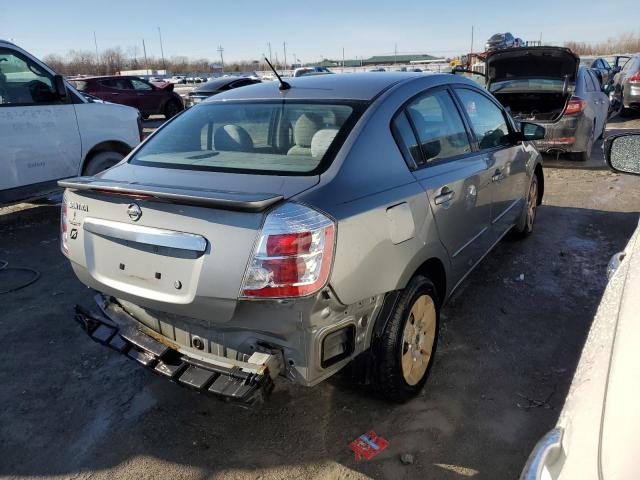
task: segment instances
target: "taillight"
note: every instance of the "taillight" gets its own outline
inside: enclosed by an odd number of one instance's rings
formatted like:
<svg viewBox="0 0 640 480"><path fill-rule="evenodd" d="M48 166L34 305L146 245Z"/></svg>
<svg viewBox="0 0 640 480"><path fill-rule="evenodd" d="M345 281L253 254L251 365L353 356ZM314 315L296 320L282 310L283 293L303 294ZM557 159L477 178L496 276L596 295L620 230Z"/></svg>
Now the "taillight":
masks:
<svg viewBox="0 0 640 480"><path fill-rule="evenodd" d="M285 298L306 296L316 293L324 287L328 280L332 262L336 228L333 220L312 208L293 203L287 203L268 214L260 234L243 280L240 297L249 298Z"/></svg>
<svg viewBox="0 0 640 480"><path fill-rule="evenodd" d="M63 196L61 208L60 228L61 240L61 250L64 255L68 257L67 235L67 231L68 227L67 222L67 205L66 196Z"/></svg>
<svg viewBox="0 0 640 480"><path fill-rule="evenodd" d="M631 82L640 82L640 72L638 72L633 75L627 78Z"/></svg>
<svg viewBox="0 0 640 480"><path fill-rule="evenodd" d="M569 101L566 107L564 114L569 115L575 114L581 112L586 108L587 102L579 97L572 97Z"/></svg>

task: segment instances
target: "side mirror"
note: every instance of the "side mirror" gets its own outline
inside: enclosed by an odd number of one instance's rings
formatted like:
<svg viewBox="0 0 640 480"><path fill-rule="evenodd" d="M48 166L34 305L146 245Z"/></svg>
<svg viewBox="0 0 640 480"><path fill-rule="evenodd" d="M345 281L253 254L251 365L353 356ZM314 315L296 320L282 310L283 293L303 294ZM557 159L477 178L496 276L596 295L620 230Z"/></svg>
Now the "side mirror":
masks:
<svg viewBox="0 0 640 480"><path fill-rule="evenodd" d="M604 149L606 161L613 170L623 173L628 173L640 175L640 133L627 133L608 137L605 140Z"/></svg>
<svg viewBox="0 0 640 480"><path fill-rule="evenodd" d="M517 140L522 141L528 141L541 140L545 138L546 131L544 127L540 125L534 123L524 122L520 122L520 131L517 135Z"/></svg>
<svg viewBox="0 0 640 480"><path fill-rule="evenodd" d="M67 97L67 91L64 79L61 75L55 75L53 78L53 84L55 93L58 97L62 99Z"/></svg>

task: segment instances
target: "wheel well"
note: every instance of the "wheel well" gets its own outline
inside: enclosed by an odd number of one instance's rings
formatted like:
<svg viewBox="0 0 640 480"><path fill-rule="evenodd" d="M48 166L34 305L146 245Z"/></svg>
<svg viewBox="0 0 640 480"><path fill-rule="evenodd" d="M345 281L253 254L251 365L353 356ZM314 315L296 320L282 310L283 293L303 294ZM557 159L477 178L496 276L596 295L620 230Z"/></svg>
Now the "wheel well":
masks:
<svg viewBox="0 0 640 480"><path fill-rule="evenodd" d="M537 205L540 205L542 202L544 191L544 178L542 166L541 164L537 164L533 173L537 176L539 188L538 189L538 194Z"/></svg>
<svg viewBox="0 0 640 480"><path fill-rule="evenodd" d="M444 266L440 260L434 257L424 262L416 271L413 275L422 275L430 279L434 283L440 304L444 301L447 292L446 273Z"/></svg>
<svg viewBox="0 0 640 480"><path fill-rule="evenodd" d="M102 152L113 151L120 153L125 156L131 152L132 148L126 144L122 142L116 141L107 141L96 145L89 151L85 158L82 168L83 173L86 166L95 155Z"/></svg>

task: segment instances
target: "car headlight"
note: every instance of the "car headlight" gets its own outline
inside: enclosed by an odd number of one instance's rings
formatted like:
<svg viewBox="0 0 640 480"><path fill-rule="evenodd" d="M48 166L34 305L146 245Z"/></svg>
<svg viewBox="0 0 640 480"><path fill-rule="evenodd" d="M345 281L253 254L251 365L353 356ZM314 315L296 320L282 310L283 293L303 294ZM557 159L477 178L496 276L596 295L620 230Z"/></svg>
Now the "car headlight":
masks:
<svg viewBox="0 0 640 480"><path fill-rule="evenodd" d="M552 480L557 479L563 464L566 456L562 446L563 428L556 427L547 433L536 445L530 455L520 476L520 480Z"/></svg>

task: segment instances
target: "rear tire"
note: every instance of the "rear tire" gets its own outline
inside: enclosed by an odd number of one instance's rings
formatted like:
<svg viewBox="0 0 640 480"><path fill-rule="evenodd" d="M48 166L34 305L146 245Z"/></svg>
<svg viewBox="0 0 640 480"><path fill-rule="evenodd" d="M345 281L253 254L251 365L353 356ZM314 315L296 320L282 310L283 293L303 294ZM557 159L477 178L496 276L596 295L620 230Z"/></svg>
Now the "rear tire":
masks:
<svg viewBox="0 0 640 480"><path fill-rule="evenodd" d="M436 291L432 282L424 276L415 276L402 292L394 309L391 313L379 342L374 347L375 359L372 366L372 386L384 399L396 402L404 402L416 396L423 388L431 368L436 349L439 324L439 308Z"/></svg>
<svg viewBox="0 0 640 480"><path fill-rule="evenodd" d="M107 151L105 152L99 152L93 155L86 163L83 169L83 175L88 176L93 176L119 163L124 157L124 155L118 152L112 151Z"/></svg>
<svg viewBox="0 0 640 480"><path fill-rule="evenodd" d="M513 231L513 236L517 239L522 239L528 237L533 232L533 228L537 212L539 190L540 182L537 174L534 173L530 185L527 195L526 201L520 223Z"/></svg>
<svg viewBox="0 0 640 480"><path fill-rule="evenodd" d="M183 108L182 107L176 100L170 100L165 106L164 111L164 115L167 120L171 118L181 112Z"/></svg>
<svg viewBox="0 0 640 480"><path fill-rule="evenodd" d="M585 162L590 160L594 142L595 128L595 123L588 138L587 146L587 150L580 152L571 152L571 159L576 161Z"/></svg>

